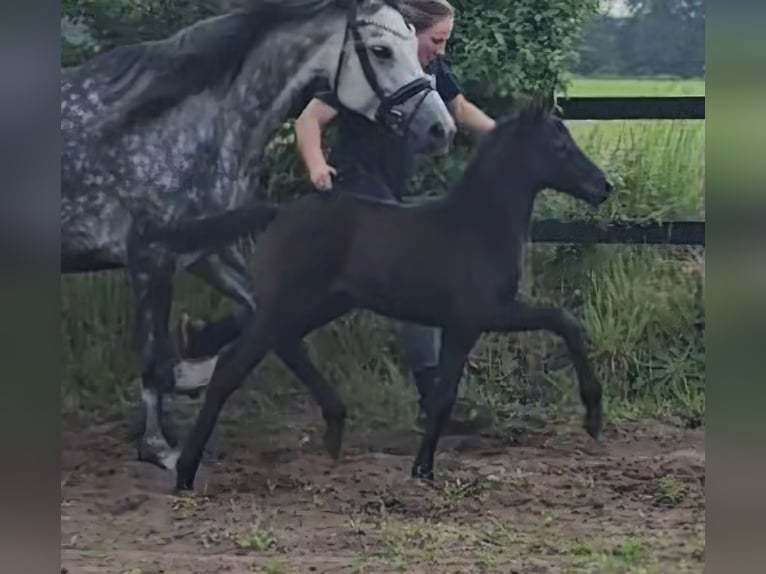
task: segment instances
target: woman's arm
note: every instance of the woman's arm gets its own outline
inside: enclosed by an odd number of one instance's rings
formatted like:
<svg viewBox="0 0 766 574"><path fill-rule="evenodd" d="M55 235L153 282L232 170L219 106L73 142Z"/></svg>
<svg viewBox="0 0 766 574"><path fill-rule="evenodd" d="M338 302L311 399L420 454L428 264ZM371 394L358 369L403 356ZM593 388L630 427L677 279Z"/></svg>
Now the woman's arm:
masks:
<svg viewBox="0 0 766 574"><path fill-rule="evenodd" d="M490 117L462 94L459 94L449 102L448 106L459 126L478 134L483 134L495 127L495 120Z"/></svg>
<svg viewBox="0 0 766 574"><path fill-rule="evenodd" d="M295 125L296 144L301 158L308 171L313 185L319 190L328 190L332 188L332 177L336 172L334 168L328 165L322 151L321 142L321 133L323 128L338 114L337 110L320 99L314 97L296 120Z"/></svg>

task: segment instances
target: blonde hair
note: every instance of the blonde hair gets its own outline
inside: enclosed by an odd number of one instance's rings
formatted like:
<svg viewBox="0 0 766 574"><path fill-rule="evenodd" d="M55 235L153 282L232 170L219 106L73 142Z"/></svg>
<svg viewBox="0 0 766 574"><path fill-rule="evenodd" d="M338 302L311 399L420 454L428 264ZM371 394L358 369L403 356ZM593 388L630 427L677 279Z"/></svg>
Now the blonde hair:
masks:
<svg viewBox="0 0 766 574"><path fill-rule="evenodd" d="M448 17L454 17L454 10L447 0L403 0L400 4L400 10L415 29L417 34L429 28Z"/></svg>

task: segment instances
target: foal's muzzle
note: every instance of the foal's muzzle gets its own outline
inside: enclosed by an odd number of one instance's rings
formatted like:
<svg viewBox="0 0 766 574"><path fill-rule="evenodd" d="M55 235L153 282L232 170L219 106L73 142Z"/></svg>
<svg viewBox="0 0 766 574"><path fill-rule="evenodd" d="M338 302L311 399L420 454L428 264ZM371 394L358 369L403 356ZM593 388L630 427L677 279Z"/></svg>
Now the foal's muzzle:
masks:
<svg viewBox="0 0 766 574"><path fill-rule="evenodd" d="M613 186L610 181L606 180L601 185L593 186L593 188L587 196L587 200L590 205L594 207L598 207L607 200L613 191Z"/></svg>

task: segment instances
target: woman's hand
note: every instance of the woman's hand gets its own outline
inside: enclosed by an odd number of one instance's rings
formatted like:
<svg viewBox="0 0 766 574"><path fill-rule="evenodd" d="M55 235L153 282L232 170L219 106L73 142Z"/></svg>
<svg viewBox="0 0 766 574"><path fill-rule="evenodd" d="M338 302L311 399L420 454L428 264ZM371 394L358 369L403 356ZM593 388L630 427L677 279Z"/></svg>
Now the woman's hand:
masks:
<svg viewBox="0 0 766 574"><path fill-rule="evenodd" d="M337 173L334 167L331 166L324 161L322 161L309 169L309 174L311 181L315 188L322 191L328 191L332 189L333 185L333 177Z"/></svg>

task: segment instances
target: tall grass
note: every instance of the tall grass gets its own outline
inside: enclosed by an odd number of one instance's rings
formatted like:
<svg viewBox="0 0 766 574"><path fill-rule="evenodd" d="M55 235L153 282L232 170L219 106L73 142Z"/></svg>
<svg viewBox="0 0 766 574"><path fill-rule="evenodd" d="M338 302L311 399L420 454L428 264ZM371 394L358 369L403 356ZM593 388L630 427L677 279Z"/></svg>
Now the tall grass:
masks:
<svg viewBox="0 0 766 574"><path fill-rule="evenodd" d="M132 297L123 273L110 273L99 275L67 276L61 279L62 338L64 373L62 388L65 408L95 408L121 403L126 397L127 382L135 373L135 358L129 351L131 340L131 325L130 308Z"/></svg>
<svg viewBox="0 0 766 574"><path fill-rule="evenodd" d="M137 351L133 340L134 318L132 314L133 297L126 273L121 270L104 273L64 276L61 280L62 340L64 367L62 391L65 409L108 410L121 407L135 400L135 386L129 383L141 374ZM172 316L173 323L182 310L194 316L209 318L223 314L231 306L222 296L193 277L180 275L174 287L175 301Z"/></svg>
<svg viewBox="0 0 766 574"><path fill-rule="evenodd" d="M700 286L705 274L700 250L655 246L600 246L532 245L529 254L525 297L539 303L565 306L583 322L589 333L593 359L605 385L608 414L664 416L674 414L697 418L704 417L704 318ZM535 217L662 220L704 217L703 177L704 125L700 121L630 122L570 122L574 138L608 171L616 185L615 196L595 212L563 195L545 191L535 208ZM62 278L62 336L65 354L64 394L67 408L107 408L131 399L129 381L138 375L137 359L130 346L132 296L123 273ZM310 338L313 356L330 381L337 385L361 424L409 425L415 412L415 392L401 363L393 322L358 312L319 331ZM564 348L556 338L545 334L522 334L510 336L490 335L483 337L473 355L470 383L460 392L468 401L487 405L500 422L532 412L544 414L573 403L575 378ZM198 280L182 275L177 281L173 317L182 309L205 319L222 314L230 305ZM443 188L459 173L466 157L448 160L443 171L434 170L421 180L434 189Z"/></svg>

